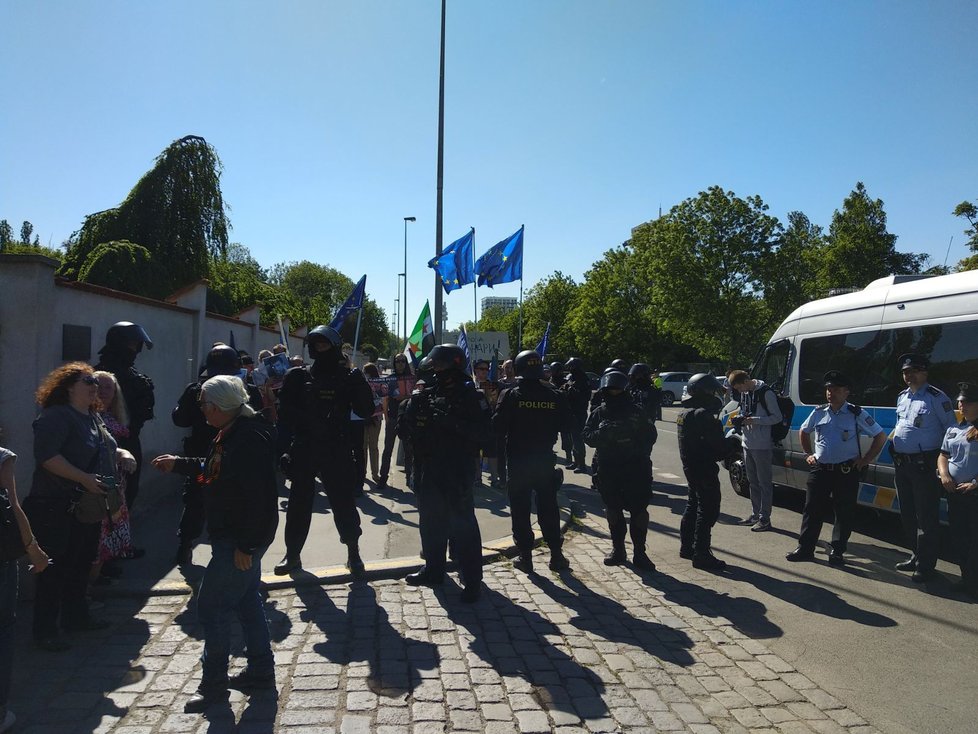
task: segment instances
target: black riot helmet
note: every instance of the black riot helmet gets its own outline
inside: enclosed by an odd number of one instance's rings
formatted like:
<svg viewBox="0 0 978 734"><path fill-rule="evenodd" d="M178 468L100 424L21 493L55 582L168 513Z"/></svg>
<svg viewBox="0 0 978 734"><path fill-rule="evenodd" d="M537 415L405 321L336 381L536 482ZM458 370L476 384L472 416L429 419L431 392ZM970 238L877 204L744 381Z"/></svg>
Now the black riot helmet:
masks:
<svg viewBox="0 0 978 734"><path fill-rule="evenodd" d="M607 370L600 380L600 390L611 389L625 390L628 386L628 378L623 372L616 370Z"/></svg>
<svg viewBox="0 0 978 734"><path fill-rule="evenodd" d="M421 368L430 370L436 373L455 369L461 372L465 372L467 361L464 350L459 346L451 344L442 344L434 347L428 355L422 360Z"/></svg>
<svg viewBox="0 0 978 734"><path fill-rule="evenodd" d="M584 371L584 363L582 359L578 357L570 357L565 364L565 367L568 372L573 372L579 370Z"/></svg>
<svg viewBox="0 0 978 734"><path fill-rule="evenodd" d="M241 358L237 351L231 347L226 345L218 345L211 349L206 358L205 369L207 377L212 377L218 375L237 375L242 367Z"/></svg>
<svg viewBox="0 0 978 734"><path fill-rule="evenodd" d="M549 366L552 374L556 373L561 375L564 371L564 364L558 361L553 361Z"/></svg>
<svg viewBox="0 0 978 734"><path fill-rule="evenodd" d="M334 349L339 349L342 345L342 339L337 331L332 327L325 325L318 325L308 332L305 340L310 358L314 360L324 353L318 351L313 348L312 343L318 341L328 343L332 349L326 350L325 354Z"/></svg>
<svg viewBox="0 0 978 734"><path fill-rule="evenodd" d="M629 366L624 360L619 358L612 361L609 366L614 369L623 373L627 373Z"/></svg>
<svg viewBox="0 0 978 734"><path fill-rule="evenodd" d="M637 379L649 379L651 376L651 367L646 363L634 363L628 372L628 376Z"/></svg>
<svg viewBox="0 0 978 734"><path fill-rule="evenodd" d="M604 369L602 373L602 376L607 375L614 372L618 372L624 374L620 369L613 367L609 366Z"/></svg>
<svg viewBox="0 0 978 734"><path fill-rule="evenodd" d="M518 354L514 362L514 369L517 377L527 379L543 379L544 375L543 368L543 361L539 353L533 350L524 350Z"/></svg>
<svg viewBox="0 0 978 734"><path fill-rule="evenodd" d="M153 342L143 327L132 322L122 321L114 324L107 330L105 338L105 348L120 351L128 348L129 343L133 342L138 344L135 353L141 352L144 343L148 349L153 349Z"/></svg>
<svg viewBox="0 0 978 734"><path fill-rule="evenodd" d="M686 391L690 396L699 395L713 395L723 392L723 388L720 382L714 375L705 373L699 373L692 376L687 383Z"/></svg>

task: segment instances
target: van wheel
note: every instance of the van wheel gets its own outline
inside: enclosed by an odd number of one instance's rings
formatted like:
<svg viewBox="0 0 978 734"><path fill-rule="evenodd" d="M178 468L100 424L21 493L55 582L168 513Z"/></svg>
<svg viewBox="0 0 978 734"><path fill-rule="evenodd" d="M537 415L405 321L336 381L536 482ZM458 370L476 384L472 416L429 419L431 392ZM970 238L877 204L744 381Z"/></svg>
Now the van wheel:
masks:
<svg viewBox="0 0 978 734"><path fill-rule="evenodd" d="M663 391L661 401L662 401L662 405L667 407L672 405L675 401L675 396L673 392L669 391Z"/></svg>
<svg viewBox="0 0 978 734"><path fill-rule="evenodd" d="M732 463L728 471L730 480L735 493L743 497L750 497L749 484L743 459L739 458Z"/></svg>

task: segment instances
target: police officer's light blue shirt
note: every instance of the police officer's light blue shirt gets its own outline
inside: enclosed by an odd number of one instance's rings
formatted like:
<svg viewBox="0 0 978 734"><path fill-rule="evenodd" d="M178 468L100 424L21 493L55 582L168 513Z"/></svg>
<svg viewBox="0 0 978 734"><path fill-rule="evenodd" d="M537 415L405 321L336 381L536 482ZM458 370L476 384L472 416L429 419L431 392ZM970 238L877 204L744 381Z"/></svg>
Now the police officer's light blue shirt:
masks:
<svg viewBox="0 0 978 734"><path fill-rule="evenodd" d="M851 404L845 403L837 413L828 404L815 408L801 426L801 431L810 434L815 433L814 442L815 456L818 463L835 464L855 460L861 453L857 438L857 430L871 439L882 432L882 427L863 409L857 417L853 412ZM870 443L862 443L863 454L869 447Z"/></svg>
<svg viewBox="0 0 978 734"><path fill-rule="evenodd" d="M946 431L957 424L957 420L952 403L948 396L937 388L926 383L913 393L909 388L901 392L897 399L896 412L896 424L893 435L894 448L898 453L913 454L940 449Z"/></svg>
<svg viewBox="0 0 978 734"><path fill-rule="evenodd" d="M966 483L978 478L978 441L968 441L966 436L972 425L965 422L947 429L940 451L948 456L948 471L956 483Z"/></svg>

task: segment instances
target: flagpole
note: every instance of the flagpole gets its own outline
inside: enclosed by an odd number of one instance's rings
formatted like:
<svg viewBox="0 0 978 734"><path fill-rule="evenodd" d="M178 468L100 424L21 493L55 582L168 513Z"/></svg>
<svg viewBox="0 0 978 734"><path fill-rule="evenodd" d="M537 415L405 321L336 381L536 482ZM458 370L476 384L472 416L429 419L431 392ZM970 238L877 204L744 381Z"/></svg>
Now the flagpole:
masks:
<svg viewBox="0 0 978 734"><path fill-rule="evenodd" d="M438 135L436 185L436 257L440 257L442 253L443 188L444 136L444 101L446 0L442 0L441 7L440 64L439 90ZM442 343L443 297L440 279L436 273L435 300L435 309L433 329L436 343Z"/></svg>
<svg viewBox="0 0 978 734"><path fill-rule="evenodd" d="M477 295L477 278L473 282L474 289L473 292L474 318L474 323L478 329L478 318ZM472 269L474 273L475 260L474 237L475 228L472 227L473 234L471 252Z"/></svg>
<svg viewBox="0 0 978 734"><path fill-rule="evenodd" d="M354 341L353 348L354 354L358 348L359 337L361 325L362 316L363 308L361 307L358 311L358 315Z"/></svg>
<svg viewBox="0 0 978 734"><path fill-rule="evenodd" d="M520 271L520 303L519 310L519 351L522 351L523 347L522 337L523 331L523 268L521 262ZM521 246L521 258L524 258L525 250L525 241ZM521 233L524 229L525 225L521 224Z"/></svg>

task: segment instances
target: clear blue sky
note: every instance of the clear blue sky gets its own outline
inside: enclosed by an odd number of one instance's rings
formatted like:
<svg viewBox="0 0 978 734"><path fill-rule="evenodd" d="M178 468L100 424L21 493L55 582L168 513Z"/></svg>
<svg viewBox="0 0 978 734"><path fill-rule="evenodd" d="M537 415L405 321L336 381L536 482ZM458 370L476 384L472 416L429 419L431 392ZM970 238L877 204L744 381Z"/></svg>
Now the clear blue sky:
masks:
<svg viewBox="0 0 978 734"><path fill-rule="evenodd" d="M630 228L715 183L742 196L759 194L778 218L799 209L823 227L859 179L884 203L899 249L927 252L940 264L953 234L950 264L965 256L963 222L949 213L960 200L978 200L978 43L978 4L974 0L875 2L654 2L650 0L448 1L444 192L444 243L475 226L477 255L525 224L525 288L557 269L578 279L605 250L628 239ZM426 262L434 253L439 0L332 0L148 2L73 0L0 2L0 82L5 104L0 122L0 215L18 228L28 218L45 244L59 245L91 213L117 205L167 144L189 133L204 136L225 164L222 186L233 226L231 240L244 244L262 264L307 259L335 266L355 280L366 271L369 294L392 314L403 257L403 216L418 217L409 228L409 327L435 288ZM473 316L472 286L447 296L450 326ZM478 295L518 295L518 285L505 285Z"/></svg>

